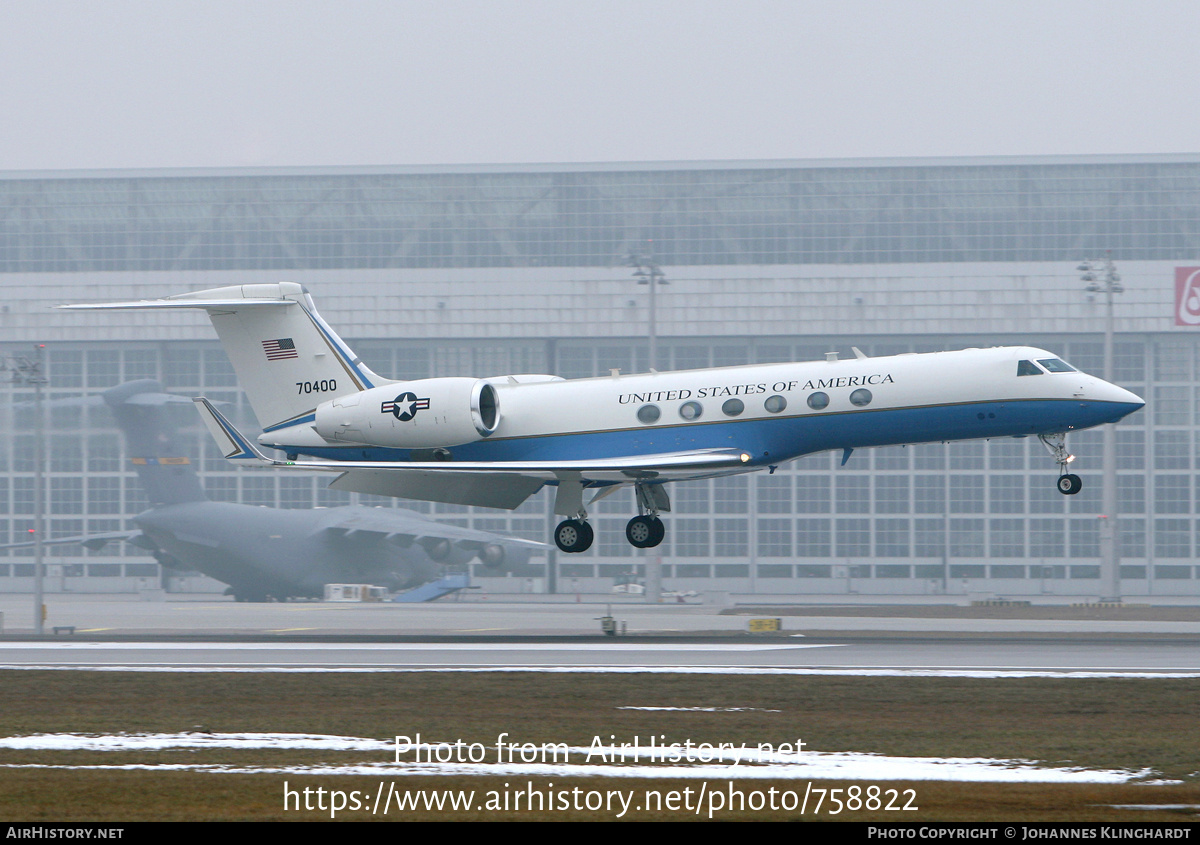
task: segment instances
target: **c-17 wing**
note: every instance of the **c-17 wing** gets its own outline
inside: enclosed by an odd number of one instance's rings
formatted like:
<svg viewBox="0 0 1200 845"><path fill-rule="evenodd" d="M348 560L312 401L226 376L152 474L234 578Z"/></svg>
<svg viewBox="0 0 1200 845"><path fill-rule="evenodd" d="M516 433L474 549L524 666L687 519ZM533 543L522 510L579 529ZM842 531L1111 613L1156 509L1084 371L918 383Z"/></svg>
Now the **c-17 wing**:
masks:
<svg viewBox="0 0 1200 845"><path fill-rule="evenodd" d="M92 550L98 550L109 542L124 541L154 552L158 547L139 530L129 530L68 537L59 537L42 540L42 546L81 545ZM0 544L0 549L30 548L36 545L37 540L28 540L19 542L6 544Z"/></svg>
<svg viewBox="0 0 1200 845"><path fill-rule="evenodd" d="M518 545L538 549L546 547L542 542L494 534L488 532L432 521L420 515L407 516L402 512L389 509L358 509L353 513L325 526L324 530L348 535L360 533L376 534L388 539L394 538L403 546L449 541L462 548L477 550L489 545Z"/></svg>
<svg viewBox="0 0 1200 845"><path fill-rule="evenodd" d="M719 473L745 466L752 456L739 449L706 449L666 453L566 461L423 462L335 461L307 460L302 462L272 459L233 426L205 397L198 397L194 400L209 430L226 459L254 461L266 466L342 473L330 486L335 489L407 498L511 509L516 508L545 484L566 481L606 485L670 479L675 475L693 476L707 472Z"/></svg>

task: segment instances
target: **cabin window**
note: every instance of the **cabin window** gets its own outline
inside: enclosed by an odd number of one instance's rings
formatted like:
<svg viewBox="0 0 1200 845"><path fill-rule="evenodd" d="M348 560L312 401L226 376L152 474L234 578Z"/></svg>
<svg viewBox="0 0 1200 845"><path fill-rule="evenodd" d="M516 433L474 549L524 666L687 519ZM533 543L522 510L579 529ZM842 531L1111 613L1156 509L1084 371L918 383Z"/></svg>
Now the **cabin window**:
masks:
<svg viewBox="0 0 1200 845"><path fill-rule="evenodd" d="M1017 376L1030 376L1043 374L1041 369L1034 365L1032 361L1026 360L1022 360L1018 362Z"/></svg>
<svg viewBox="0 0 1200 845"><path fill-rule="evenodd" d="M1056 358L1050 359L1038 359L1038 363L1047 369L1050 373L1076 372L1076 370L1064 361Z"/></svg>
<svg viewBox="0 0 1200 845"><path fill-rule="evenodd" d="M771 413L779 413L786 409L787 405L786 398L781 395L776 394L766 399L764 405L765 409Z"/></svg>
<svg viewBox="0 0 1200 845"><path fill-rule="evenodd" d="M828 394L821 392L816 392L809 395L807 399L807 403L809 407L815 410L821 410L828 407L830 401Z"/></svg>
<svg viewBox="0 0 1200 845"><path fill-rule="evenodd" d="M661 412L658 406L651 404L641 406L637 413L638 420L644 424L651 424L659 420Z"/></svg>
<svg viewBox="0 0 1200 845"><path fill-rule="evenodd" d="M743 401L737 398L731 398L722 404L722 412L727 416L733 417L741 415L744 411L745 406Z"/></svg>
<svg viewBox="0 0 1200 845"><path fill-rule="evenodd" d="M853 405L861 407L867 405L871 402L873 397L871 391L865 388L861 388L854 391L850 394L850 401Z"/></svg>
<svg viewBox="0 0 1200 845"><path fill-rule="evenodd" d="M701 417L703 410L701 403L690 401L683 404L679 409L679 415L686 420L694 420Z"/></svg>

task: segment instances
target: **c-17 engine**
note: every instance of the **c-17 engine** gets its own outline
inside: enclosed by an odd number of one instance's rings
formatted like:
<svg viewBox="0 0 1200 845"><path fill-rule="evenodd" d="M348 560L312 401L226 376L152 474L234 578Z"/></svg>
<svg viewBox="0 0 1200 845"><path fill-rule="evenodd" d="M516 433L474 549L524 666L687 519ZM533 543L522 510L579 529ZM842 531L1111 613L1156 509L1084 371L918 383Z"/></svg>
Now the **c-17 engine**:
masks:
<svg viewBox="0 0 1200 845"><path fill-rule="evenodd" d="M317 433L328 441L403 448L442 448L480 440L492 434L500 423L500 410L496 388L485 379L459 378L434 378L386 385L323 402L316 408L314 426Z"/></svg>

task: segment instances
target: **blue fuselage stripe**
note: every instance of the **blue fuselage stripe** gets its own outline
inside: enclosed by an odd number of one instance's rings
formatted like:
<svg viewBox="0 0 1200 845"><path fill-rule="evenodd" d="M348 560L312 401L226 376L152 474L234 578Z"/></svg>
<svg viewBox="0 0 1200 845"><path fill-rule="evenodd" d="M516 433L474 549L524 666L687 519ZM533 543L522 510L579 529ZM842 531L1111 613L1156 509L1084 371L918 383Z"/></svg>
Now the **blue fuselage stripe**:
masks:
<svg viewBox="0 0 1200 845"><path fill-rule="evenodd" d="M1022 436L1056 433L1113 422L1142 407L1138 404L1073 400L1014 400L898 409L886 409L648 427L608 431L483 440L451 447L455 461L566 461L647 455L715 448L737 448L752 454L752 464L775 463L826 450L983 438ZM299 448L305 454L328 459L358 461L409 461L410 450L384 447L346 446L326 448Z"/></svg>

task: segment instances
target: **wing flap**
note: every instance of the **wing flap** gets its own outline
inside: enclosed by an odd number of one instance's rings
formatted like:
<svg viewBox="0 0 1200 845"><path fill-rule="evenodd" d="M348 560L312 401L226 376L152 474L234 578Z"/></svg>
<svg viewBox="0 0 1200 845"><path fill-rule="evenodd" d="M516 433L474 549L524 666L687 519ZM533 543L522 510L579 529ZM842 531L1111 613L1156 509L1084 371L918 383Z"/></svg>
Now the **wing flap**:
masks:
<svg viewBox="0 0 1200 845"><path fill-rule="evenodd" d="M456 472L452 470L431 470L426 468L397 471L389 469L354 469L346 471L330 484L332 489L402 498L514 510L544 485L544 479L512 473Z"/></svg>

